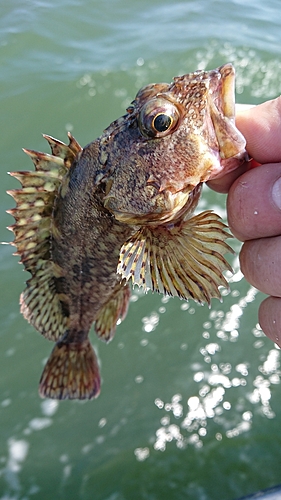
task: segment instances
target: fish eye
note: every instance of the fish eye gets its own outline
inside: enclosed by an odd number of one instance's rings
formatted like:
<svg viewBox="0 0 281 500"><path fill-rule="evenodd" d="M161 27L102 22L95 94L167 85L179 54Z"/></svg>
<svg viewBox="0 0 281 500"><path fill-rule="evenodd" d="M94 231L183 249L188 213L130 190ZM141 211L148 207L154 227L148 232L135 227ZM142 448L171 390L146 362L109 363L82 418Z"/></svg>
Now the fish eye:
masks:
<svg viewBox="0 0 281 500"><path fill-rule="evenodd" d="M164 132L168 130L171 126L173 122L172 118L170 115L163 113L158 113L160 114L156 115L152 122L152 126L154 127L157 132Z"/></svg>
<svg viewBox="0 0 281 500"><path fill-rule="evenodd" d="M163 98L157 97L148 101L141 110L138 119L139 127L142 135L154 138L158 137L162 137L172 132L175 128L179 120L179 112L176 106L171 102Z"/></svg>

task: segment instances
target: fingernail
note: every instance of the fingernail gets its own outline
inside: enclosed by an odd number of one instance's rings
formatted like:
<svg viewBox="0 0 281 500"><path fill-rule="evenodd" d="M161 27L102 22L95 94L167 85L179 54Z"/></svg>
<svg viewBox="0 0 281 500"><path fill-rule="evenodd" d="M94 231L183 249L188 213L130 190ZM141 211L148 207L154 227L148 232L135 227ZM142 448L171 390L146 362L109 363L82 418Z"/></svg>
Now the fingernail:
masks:
<svg viewBox="0 0 281 500"><path fill-rule="evenodd" d="M272 193L272 197L273 201L277 207L277 208L281 210L281 178L280 178L273 184Z"/></svg>

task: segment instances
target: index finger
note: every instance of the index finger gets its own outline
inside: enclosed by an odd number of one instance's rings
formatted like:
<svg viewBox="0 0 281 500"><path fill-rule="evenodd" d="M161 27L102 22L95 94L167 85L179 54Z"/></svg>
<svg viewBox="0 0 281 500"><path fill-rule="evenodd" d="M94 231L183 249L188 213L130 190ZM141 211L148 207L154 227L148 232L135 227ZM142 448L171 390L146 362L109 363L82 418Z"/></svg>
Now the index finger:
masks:
<svg viewBox="0 0 281 500"><path fill-rule="evenodd" d="M281 143L280 139L281 117L281 95L279 97L256 106L237 113L236 120L236 124L238 128L246 138L247 144L246 148L250 156L255 159L258 163L273 163L281 161Z"/></svg>

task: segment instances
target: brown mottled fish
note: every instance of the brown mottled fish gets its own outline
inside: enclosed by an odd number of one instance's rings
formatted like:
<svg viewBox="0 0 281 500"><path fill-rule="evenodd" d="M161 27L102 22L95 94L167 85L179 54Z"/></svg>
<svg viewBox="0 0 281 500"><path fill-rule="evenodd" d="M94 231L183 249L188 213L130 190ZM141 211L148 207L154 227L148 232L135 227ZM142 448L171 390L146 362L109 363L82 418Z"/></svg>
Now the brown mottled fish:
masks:
<svg viewBox="0 0 281 500"><path fill-rule="evenodd" d="M88 399L98 396L100 389L100 377L97 358L89 339L89 331L93 322L98 336L107 342L113 338L117 322L126 316L130 295L130 282L152 291L209 304L212 297L220 298L219 286L228 286L222 272L230 267L224 257L225 252L232 251L225 241L229 235L219 217L208 210L194 217L193 212L198 202L203 182L220 176L233 169L247 158L244 138L235 127L234 70L230 63L211 71L198 71L175 78L171 84L151 84L141 89L123 117L113 122L100 137L82 149L70 133L68 145L45 135L53 154L24 150L34 162L35 170L11 173L20 181L22 187L9 192L16 201L16 208L9 210L15 219L15 224L9 228L15 233L14 245L22 263L31 274L20 299L21 311L26 319L48 339L55 342L55 346L45 367L40 382L40 396L60 399Z"/></svg>

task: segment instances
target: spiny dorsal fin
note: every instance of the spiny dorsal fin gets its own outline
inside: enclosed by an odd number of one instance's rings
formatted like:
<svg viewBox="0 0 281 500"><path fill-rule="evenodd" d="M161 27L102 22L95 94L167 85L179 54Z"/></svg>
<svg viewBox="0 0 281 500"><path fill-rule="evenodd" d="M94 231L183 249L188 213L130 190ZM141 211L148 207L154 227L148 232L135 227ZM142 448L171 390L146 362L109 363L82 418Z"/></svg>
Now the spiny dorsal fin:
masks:
<svg viewBox="0 0 281 500"><path fill-rule="evenodd" d="M234 252L225 241L230 236L225 226L218 216L210 211L206 211L189 219L174 227L160 226L154 228L142 227L122 246L117 272L122 278L127 280L131 279L132 283L167 295L177 296L184 299L192 298L199 303L210 302L211 298L221 298L219 286L228 287L228 283L223 275L223 271L232 269L224 257L225 252Z"/></svg>
<svg viewBox="0 0 281 500"><path fill-rule="evenodd" d="M8 211L15 219L15 224L7 228L14 232L15 237L12 243L17 249L16 255L20 255L20 262L24 264L25 269L31 273L32 277L27 282L27 286L21 296L21 311L26 319L45 336L52 340L58 339L64 332L68 324L68 320L66 303L67 299L56 292L56 279L62 275L62 270L52 261L51 248L52 233L56 230L52 225L52 217L55 201L64 178L77 155L82 149L74 138L69 134L69 146L49 136L44 136L51 146L52 154L47 154L30 150L23 149L31 158L35 166L35 171L26 171L9 173L21 183L21 188L8 191L16 202L16 207Z"/></svg>
<svg viewBox="0 0 281 500"><path fill-rule="evenodd" d="M43 133L43 137L48 141L52 151L52 154L56 157L63 159L66 167L69 168L73 162L77 155L82 149L79 144L71 134L72 133L68 132L69 141L68 145L48 135L44 134Z"/></svg>

